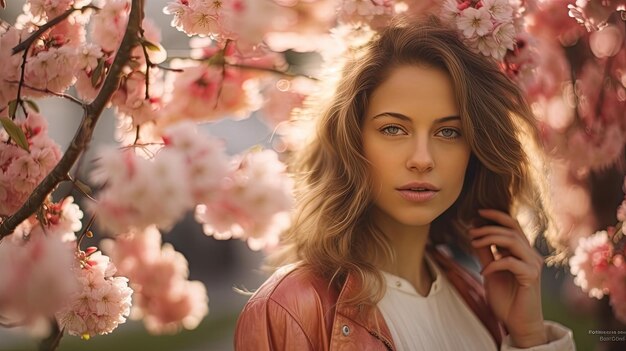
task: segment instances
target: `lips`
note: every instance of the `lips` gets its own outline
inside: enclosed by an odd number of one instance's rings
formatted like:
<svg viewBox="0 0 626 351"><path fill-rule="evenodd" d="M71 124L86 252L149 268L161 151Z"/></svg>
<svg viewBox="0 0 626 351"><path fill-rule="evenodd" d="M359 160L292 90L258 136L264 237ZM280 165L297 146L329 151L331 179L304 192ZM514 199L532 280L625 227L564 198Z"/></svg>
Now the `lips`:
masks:
<svg viewBox="0 0 626 351"><path fill-rule="evenodd" d="M404 185L396 189L398 190L421 191L432 191L436 192L440 190L439 188L429 183L423 182L412 182Z"/></svg>
<svg viewBox="0 0 626 351"><path fill-rule="evenodd" d="M440 189L437 187L429 183L419 182L411 182L400 187L396 189L401 197L408 201L413 202L424 202L430 200L435 197Z"/></svg>

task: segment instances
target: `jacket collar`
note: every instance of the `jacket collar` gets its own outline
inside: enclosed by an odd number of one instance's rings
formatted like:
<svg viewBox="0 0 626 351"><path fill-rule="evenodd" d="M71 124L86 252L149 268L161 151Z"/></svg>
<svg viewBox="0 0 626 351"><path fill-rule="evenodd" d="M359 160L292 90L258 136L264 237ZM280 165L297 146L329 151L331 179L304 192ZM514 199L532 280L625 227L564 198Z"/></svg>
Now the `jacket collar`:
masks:
<svg viewBox="0 0 626 351"><path fill-rule="evenodd" d="M499 347L502 343L504 328L498 321L484 297L484 290L481 283L468 272L458 265L448 254L433 246L428 246L427 251L443 273L470 308L477 316L492 336L495 344ZM390 331L378 307L367 309L363 305L355 306L346 304L345 301L354 296L360 291L360 282L354 273L349 272L337 299L336 313L346 316L365 329L371 334L379 339L391 350L395 349Z"/></svg>
<svg viewBox="0 0 626 351"><path fill-rule="evenodd" d="M363 305L356 306L347 304L345 301L350 297L355 296L360 290L360 282L354 273L348 273L338 298L336 308L336 314L341 314L350 319L355 323L366 329L372 335L382 341L389 350L394 350L393 338L381 312L377 307L373 308L367 308Z"/></svg>

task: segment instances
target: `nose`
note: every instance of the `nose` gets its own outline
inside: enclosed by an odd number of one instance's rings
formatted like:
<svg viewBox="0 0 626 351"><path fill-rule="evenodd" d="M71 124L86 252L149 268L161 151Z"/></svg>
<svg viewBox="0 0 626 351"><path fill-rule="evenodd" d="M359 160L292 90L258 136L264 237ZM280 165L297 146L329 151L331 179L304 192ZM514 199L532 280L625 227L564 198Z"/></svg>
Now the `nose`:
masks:
<svg viewBox="0 0 626 351"><path fill-rule="evenodd" d="M406 163L407 168L411 171L422 172L428 172L434 168L434 160L431 153L429 144L427 138L417 138L410 153Z"/></svg>

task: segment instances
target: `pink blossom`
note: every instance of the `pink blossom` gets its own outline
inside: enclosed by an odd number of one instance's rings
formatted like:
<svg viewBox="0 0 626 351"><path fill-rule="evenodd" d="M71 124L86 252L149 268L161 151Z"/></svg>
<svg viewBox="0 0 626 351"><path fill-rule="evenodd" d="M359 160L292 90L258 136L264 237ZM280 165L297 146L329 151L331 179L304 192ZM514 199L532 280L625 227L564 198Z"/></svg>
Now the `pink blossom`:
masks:
<svg viewBox="0 0 626 351"><path fill-rule="evenodd" d="M213 138L209 138L197 132L197 128L192 122L181 122L166 129L162 137L166 141L167 147L180 152L185 158L189 176L188 181L194 204L209 201L216 196L220 189L223 179L227 174L229 160L226 155L223 143Z"/></svg>
<svg viewBox="0 0 626 351"><path fill-rule="evenodd" d="M226 39L236 40L240 46L246 44L252 46L258 45L263 42L266 33L277 31L289 31L293 30L291 24L294 23L292 11L288 7L280 6L273 1L237 0L225 0L219 15L219 38L221 43Z"/></svg>
<svg viewBox="0 0 626 351"><path fill-rule="evenodd" d="M461 16L461 9L459 8L459 4L457 0L445 0L441 8L441 15L446 21L451 22L456 21L457 17Z"/></svg>
<svg viewBox="0 0 626 351"><path fill-rule="evenodd" d="M599 299L603 297L608 291L607 281L608 277L610 261L613 254L613 248L609 239L607 231L599 231L594 234L585 238L580 238L574 256L570 258L569 263L571 272L575 277L574 281L584 292L588 292L589 296Z"/></svg>
<svg viewBox="0 0 626 351"><path fill-rule="evenodd" d="M493 25L491 21L491 17L485 6L478 9L470 7L462 11L457 21L457 26L459 30L461 30L466 38L470 38L476 35L482 36L488 34Z"/></svg>
<svg viewBox="0 0 626 351"><path fill-rule="evenodd" d="M272 1L234 0L211 1L193 0L177 0L173 2L169 2L163 11L167 14L173 15L171 25L191 36L192 35L208 36L223 42L228 39L247 43L254 45L261 43L266 32L274 31L289 30L289 25L295 22L289 17L294 14L291 10Z"/></svg>
<svg viewBox="0 0 626 351"><path fill-rule="evenodd" d="M188 170L185 166L184 156L172 150L163 150L151 161L146 160L129 151L122 151L111 149L100 152L100 157L92 174L92 180L99 184L107 184L98 194L96 203L90 205L90 210L97 212L97 221L102 228L110 233L117 234L132 228L141 229L155 223L158 227L168 229L181 219L185 212L193 206L188 181Z"/></svg>
<svg viewBox="0 0 626 351"><path fill-rule="evenodd" d="M39 18L44 19L53 18L59 15L70 7L74 2L74 0L28 0L24 6L24 11L31 14L35 18Z"/></svg>
<svg viewBox="0 0 626 351"><path fill-rule="evenodd" d="M183 31L188 35L210 35L218 32L217 24L219 8L212 2L181 0L177 0L174 2L169 2L163 10L164 14L169 14L174 16L172 20L171 25L181 31Z"/></svg>
<svg viewBox="0 0 626 351"><path fill-rule="evenodd" d="M102 58L103 54L101 49L98 45L91 43L80 46L76 54L77 64L76 68L80 70L86 70L90 72L96 68L98 63L98 59Z"/></svg>
<svg viewBox="0 0 626 351"><path fill-rule="evenodd" d="M154 334L173 333L178 331L183 327L187 329L194 329L208 312L208 299L206 293L206 289L202 283L197 281L188 281L188 269L186 259L169 244L161 245L161 233L153 226L147 228L143 231L135 231L119 236L114 240L108 238L102 242L103 249L112 254L112 258L121 272L131 278L131 285L136 291L134 298L131 319L142 319L149 332Z"/></svg>
<svg viewBox="0 0 626 351"><path fill-rule="evenodd" d="M616 55L624 44L624 34L622 29L615 25L611 24L598 31L591 33L589 37L589 45L594 55L599 58L611 57Z"/></svg>
<svg viewBox="0 0 626 351"><path fill-rule="evenodd" d="M199 121L210 121L228 115L241 118L247 117L251 111L258 109L260 102L258 91L253 74L245 71L228 67L224 68L208 65L199 65L194 62L172 62L172 66L183 69L183 73L171 73L170 78L173 82L173 88L166 98L162 112L163 117L166 123L170 123L184 119Z"/></svg>
<svg viewBox="0 0 626 351"><path fill-rule="evenodd" d="M575 19L579 23L585 26L588 31L592 31L602 29L606 24L611 14L615 12L619 8L625 9L626 1L622 0L605 0L601 1L595 0L577 0L575 5L570 4L568 5L569 11L569 16Z"/></svg>
<svg viewBox="0 0 626 351"><path fill-rule="evenodd" d="M147 122L153 121L159 116L158 112L162 106L162 101L160 97L164 91L161 82L159 69L151 69L148 89L150 94L146 98L146 82L145 73L138 71L134 71L122 79L120 86L115 92L111 99L112 105L116 107L116 112L120 117L128 116L132 118L133 126L141 125Z"/></svg>
<svg viewBox="0 0 626 351"><path fill-rule="evenodd" d="M25 71L26 81L30 86L43 90L49 90L55 92L63 92L73 84L75 80L74 74L75 70L74 63L77 56L76 48L68 46L63 46L59 48L51 48L27 59L26 72Z"/></svg>
<svg viewBox="0 0 626 351"><path fill-rule="evenodd" d="M567 143L567 147L564 152L566 157L570 160L571 165L573 169L604 169L614 163L620 157L626 137L621 129L610 125L605 129L596 131L592 130L575 129L569 136Z"/></svg>
<svg viewBox="0 0 626 351"><path fill-rule="evenodd" d="M302 108L306 96L313 91L313 87L302 80L292 80L280 79L266 89L264 93L266 100L261 111L263 119L268 122L273 127L280 123L288 120L291 116L292 110Z"/></svg>
<svg viewBox="0 0 626 351"><path fill-rule="evenodd" d="M15 27L10 27L7 31L0 30L0 62L3 62L0 66L0 106L6 106L7 103L15 98L17 93L17 84L6 82L18 82L20 75L20 68L22 59L20 55L12 55L10 48L12 48L28 37L28 31L18 29Z"/></svg>
<svg viewBox="0 0 626 351"><path fill-rule="evenodd" d="M342 0L338 8L338 17L340 22L355 24L372 22L376 16L385 16L389 18L394 14L394 0Z"/></svg>
<svg viewBox="0 0 626 351"><path fill-rule="evenodd" d="M534 35L549 40L554 40L564 46L570 46L575 44L585 33L584 28L568 17L568 10L564 3L560 1L545 1L536 3L537 9L527 15L528 31Z"/></svg>
<svg viewBox="0 0 626 351"><path fill-rule="evenodd" d="M98 45L105 51L109 51L113 52L117 50L122 39L128 20L128 14L130 9L128 0L107 0L102 8L92 18L91 36L94 43Z"/></svg>
<svg viewBox="0 0 626 351"><path fill-rule="evenodd" d="M91 336L107 334L113 331L120 323L124 323L130 313L132 289L128 287L128 279L124 277L114 276L116 269L109 259L98 251L89 253L81 252L78 258L79 260L73 271L81 285L81 290L74 293L70 296L70 302L55 314L59 325L71 335L76 335L88 340Z"/></svg>
<svg viewBox="0 0 626 351"><path fill-rule="evenodd" d="M500 23L511 22L513 15L513 10L508 0L482 0L482 4L484 8L488 11L495 22Z"/></svg>
<svg viewBox="0 0 626 351"><path fill-rule="evenodd" d="M4 239L0 246L0 309L4 320L13 323L17 322L30 326L41 318L51 317L60 308L66 303L68 295L75 291L77 284L76 280L71 271L73 263L73 256L74 245L62 242L56 235L30 235L28 240L24 240L17 232L10 237Z"/></svg>
<svg viewBox="0 0 626 351"><path fill-rule="evenodd" d="M100 89L100 86L94 87L91 80L91 76L92 70L89 74L87 71L79 71L77 74L77 80L75 86L77 92L79 97L84 100L89 102L93 100L97 95Z"/></svg>
<svg viewBox="0 0 626 351"><path fill-rule="evenodd" d="M276 153L268 150L244 154L224 184L224 190L215 200L198 206L196 210L196 220L203 224L204 231L208 235L212 235L219 239L235 238L254 239L248 243L256 249L275 243L279 233L288 226L288 218L282 215L291 209L293 200L292 195L292 182L285 172L285 166L278 159Z"/></svg>
<svg viewBox="0 0 626 351"><path fill-rule="evenodd" d="M16 146L15 141L7 144L8 136L4 130L0 131L0 180L4 180L0 184L0 215L10 215L19 209L32 191L60 160L61 154L59 146L47 136L47 123L43 117L34 111L30 111L26 119L16 120L18 126L22 129L30 145L30 153Z"/></svg>

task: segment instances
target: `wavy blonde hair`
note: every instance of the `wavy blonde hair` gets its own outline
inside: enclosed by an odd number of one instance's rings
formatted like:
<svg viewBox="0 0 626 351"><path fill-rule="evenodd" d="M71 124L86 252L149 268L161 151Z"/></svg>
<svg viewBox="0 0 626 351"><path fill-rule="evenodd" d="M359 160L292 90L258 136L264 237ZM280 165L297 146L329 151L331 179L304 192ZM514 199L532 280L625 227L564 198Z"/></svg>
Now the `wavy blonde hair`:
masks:
<svg viewBox="0 0 626 351"><path fill-rule="evenodd" d="M477 208L493 208L517 214L522 208L531 209L535 232L547 229L548 222L536 172L526 149L537 145L538 135L533 114L518 87L501 72L496 62L471 51L459 38L456 30L448 27L432 16L418 21L398 20L378 34L364 49L364 54L346 64L342 78L330 103L319 117L315 136L293 160L290 167L297 180L297 207L291 228L283 237L281 249L268 259L269 265L274 267L291 262L299 261L338 284L342 281L341 277L350 272L359 277L363 286L362 292L349 303L377 303L384 294L383 277L373 263L381 258L394 259L394 254L386 236L372 223L368 214L372 208L371 181L362 145L363 118L372 92L386 79L394 68L403 65L425 65L446 71L451 76L464 132L472 151L462 190L456 202L431 224L430 239L433 244L444 243L468 249L465 229L478 217Z"/></svg>

